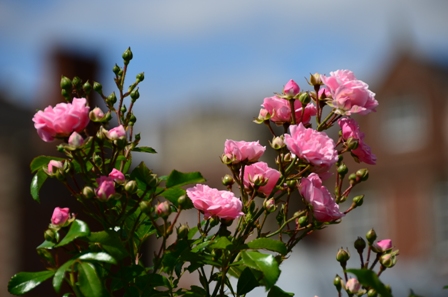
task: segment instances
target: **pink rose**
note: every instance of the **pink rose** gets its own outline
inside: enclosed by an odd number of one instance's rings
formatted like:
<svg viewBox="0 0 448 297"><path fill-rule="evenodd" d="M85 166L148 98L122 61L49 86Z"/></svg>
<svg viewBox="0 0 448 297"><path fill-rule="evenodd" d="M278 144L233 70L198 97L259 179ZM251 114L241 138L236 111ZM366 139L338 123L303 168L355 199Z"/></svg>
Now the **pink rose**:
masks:
<svg viewBox="0 0 448 297"><path fill-rule="evenodd" d="M258 191L265 195L269 195L275 187L277 182L280 177L280 172L274 169L268 167L268 164L264 162L257 162L251 165L245 166L244 171L244 176L243 181L245 188L253 188L256 183L265 184L258 188Z"/></svg>
<svg viewBox="0 0 448 297"><path fill-rule="evenodd" d="M347 282L345 286L345 288L349 293L353 294L357 294L361 289L361 285L357 279L355 278L350 278Z"/></svg>
<svg viewBox="0 0 448 297"><path fill-rule="evenodd" d="M95 107L91 112L90 110L89 117L91 120L96 122L101 121L104 119L105 115L103 111L98 107Z"/></svg>
<svg viewBox="0 0 448 297"><path fill-rule="evenodd" d="M220 191L217 189L208 187L207 185L197 184L197 185L186 190L188 196L192 201L195 208L203 212L206 219L210 217L217 217L227 219L235 219L245 214L242 211L242 205L241 200L234 196L233 192L227 191Z"/></svg>
<svg viewBox="0 0 448 297"><path fill-rule="evenodd" d="M342 133L342 138L346 141L351 138L358 141L358 145L356 149L352 149L351 153L356 156L359 161L369 164L374 165L376 164L376 157L371 151L370 147L364 143L364 139L365 135L359 129L358 125L354 119L347 118L343 118L338 121L339 126L341 127Z"/></svg>
<svg viewBox="0 0 448 297"><path fill-rule="evenodd" d="M156 207L156 211L157 215L161 217L165 217L169 216L169 215L171 211L170 205L167 201L163 201L165 202L159 203Z"/></svg>
<svg viewBox="0 0 448 297"><path fill-rule="evenodd" d="M267 117L268 113L270 116L270 120L276 124L281 125L285 123L292 123L291 114L290 101L274 96L265 98L261 106L263 107L260 111L259 118L263 119ZM302 105L300 101L296 100L294 102L295 115L296 123L303 122L301 123L308 124L310 121L312 116L316 115L317 111L315 106L311 103L306 106L302 119Z"/></svg>
<svg viewBox="0 0 448 297"><path fill-rule="evenodd" d="M319 221L324 222L330 222L339 219L345 215L339 211L339 205L335 201L328 190L322 185L322 181L316 173L312 173L307 177L305 177L300 180L299 191L302 196L308 204L312 205L314 217Z"/></svg>
<svg viewBox="0 0 448 297"><path fill-rule="evenodd" d="M298 85L294 80L290 79L286 84L284 87L283 92L285 95L289 95L293 96L297 95L300 91L300 87Z"/></svg>
<svg viewBox="0 0 448 297"><path fill-rule="evenodd" d="M285 141L287 148L299 158L304 159L312 165L313 165L316 172L324 174L328 172L329 168L338 160L338 154L335 148L334 141L323 132L319 132L311 128L306 128L300 123L297 125L290 126L290 134L285 134Z"/></svg>
<svg viewBox="0 0 448 297"><path fill-rule="evenodd" d="M114 168L110 173L109 176L111 178L116 182L122 184L120 183L124 183L125 179L125 178L124 174L120 171Z"/></svg>
<svg viewBox="0 0 448 297"><path fill-rule="evenodd" d="M46 107L43 111L38 111L33 118L34 125L40 138L46 142L50 142L59 137L68 137L73 131L80 132L85 129L89 122L89 107L85 105L88 103L85 98L73 98L72 103L59 103L54 108L50 106Z"/></svg>
<svg viewBox="0 0 448 297"><path fill-rule="evenodd" d="M120 126L113 128L110 130L106 132L107 139L108 138L112 140L117 140L117 139L125 137L126 133L126 132L123 126L121 124Z"/></svg>
<svg viewBox="0 0 448 297"><path fill-rule="evenodd" d="M49 174L54 174L57 170L58 169L62 169L63 167L63 163L61 161L51 160L50 160L49 164L48 162L47 170Z"/></svg>
<svg viewBox="0 0 448 297"><path fill-rule="evenodd" d="M373 244L372 249L377 252L384 252L388 250L392 249L392 240L388 239L384 239L384 240L377 241L377 242Z"/></svg>
<svg viewBox="0 0 448 297"><path fill-rule="evenodd" d="M64 208L56 207L53 212L51 220L51 223L56 226L62 226L69 220L70 216L69 212L69 208Z"/></svg>
<svg viewBox="0 0 448 297"><path fill-rule="evenodd" d="M114 193L115 195L115 184L113 179L107 176L101 176L101 177L97 179L98 187L95 191L96 194L99 199L105 201L109 199Z"/></svg>
<svg viewBox="0 0 448 297"><path fill-rule="evenodd" d="M258 141L254 142L238 141L230 140L226 140L225 143L223 158L224 161L227 160L231 163L236 164L242 162L256 162L263 154L266 149L266 147L260 145Z"/></svg>
<svg viewBox="0 0 448 297"><path fill-rule="evenodd" d="M331 100L328 104L334 108L336 108L336 113L343 115L350 115L353 113L359 113L363 115L370 113L372 111L377 111L374 109L378 106L378 102L375 99L375 93L369 90L367 84L360 80L357 80L353 73L348 70L338 70L330 73L330 77L321 74L321 78L326 88L331 95Z"/></svg>

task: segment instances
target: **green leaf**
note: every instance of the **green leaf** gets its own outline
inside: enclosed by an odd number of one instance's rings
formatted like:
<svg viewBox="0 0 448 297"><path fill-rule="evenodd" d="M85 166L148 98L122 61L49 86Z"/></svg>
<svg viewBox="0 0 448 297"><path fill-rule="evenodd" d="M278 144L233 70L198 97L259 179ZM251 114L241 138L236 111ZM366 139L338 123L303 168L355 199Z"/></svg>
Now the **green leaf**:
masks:
<svg viewBox="0 0 448 297"><path fill-rule="evenodd" d="M272 255L264 254L254 251L241 251L241 258L243 262L246 266L251 268L262 272L264 276L265 284L266 289L268 290L275 284L279 277L280 271L278 263Z"/></svg>
<svg viewBox="0 0 448 297"><path fill-rule="evenodd" d="M176 170L173 170L167 178L166 187L169 188L176 186L181 186L196 183L200 183L205 181L205 180L201 173L197 172L185 173L180 172Z"/></svg>
<svg viewBox="0 0 448 297"><path fill-rule="evenodd" d="M361 284L372 288L379 294L383 297L392 297L391 293L389 292L385 286L379 279L376 274L372 270L364 269L347 269L346 271L355 275Z"/></svg>
<svg viewBox="0 0 448 297"><path fill-rule="evenodd" d="M291 293L283 291L282 289L276 286L273 286L269 292L267 296L268 297L291 297L295 295L294 293Z"/></svg>
<svg viewBox="0 0 448 297"><path fill-rule="evenodd" d="M70 228L66 235L59 243L54 246L57 247L63 246L71 242L77 238L81 237L88 236L90 235L90 231L88 226L85 222L78 220L76 220L71 223Z"/></svg>
<svg viewBox="0 0 448 297"><path fill-rule="evenodd" d="M84 254L79 257L80 260L84 260L97 261L104 262L112 264L116 264L117 263L115 259L107 253L101 252L94 253L92 252L93 253L88 253Z"/></svg>
<svg viewBox="0 0 448 297"><path fill-rule="evenodd" d="M49 162L52 160L56 160L59 161L64 160L64 158L49 156L39 156L35 158L34 158L31 163L30 165L30 169L32 173L38 170L42 169L42 167L47 167Z"/></svg>
<svg viewBox="0 0 448 297"><path fill-rule="evenodd" d="M21 272L14 275L10 280L8 284L8 290L11 294L18 295L22 295L28 292L33 289L44 281L51 277L55 274L55 270L45 270L47 271L33 272Z"/></svg>
<svg viewBox="0 0 448 297"><path fill-rule="evenodd" d="M280 253L280 254L285 255L287 254L287 250L286 245L282 242L281 241L268 238L257 238L246 244L251 249L264 249Z"/></svg>
<svg viewBox="0 0 448 297"><path fill-rule="evenodd" d="M79 274L78 277L78 285L80 289L84 296L95 297L103 297L103 286L101 281L96 271L95 267L92 263L86 262L80 262L78 266L78 270Z"/></svg>
<svg viewBox="0 0 448 297"><path fill-rule="evenodd" d="M132 156L131 154L127 157L126 157L123 155L119 155L115 163L115 168L119 169L121 167L121 163L124 162L124 166L122 171L124 174L128 172L130 167L132 163Z"/></svg>
<svg viewBox="0 0 448 297"><path fill-rule="evenodd" d="M415 294L413 290L411 288L410 293L408 297L423 297L423 296ZM448 288L448 286L447 286L443 288Z"/></svg>
<svg viewBox="0 0 448 297"><path fill-rule="evenodd" d="M260 286L260 285L250 268L246 267L242 272L239 278L237 285L237 295L240 295L245 294L251 291L256 287Z"/></svg>
<svg viewBox="0 0 448 297"><path fill-rule="evenodd" d="M179 187L173 187L167 189L162 193L160 195L168 200L172 203L177 207L179 207L178 198L186 194L186 191L183 189ZM193 208L193 205L190 199L186 196L186 200L185 201L182 205L182 209L189 209Z"/></svg>
<svg viewBox="0 0 448 297"><path fill-rule="evenodd" d="M100 232L93 232L90 236L86 238L88 242L101 246L105 251L118 261L129 255L125 247L119 237L115 232L111 231L102 231Z"/></svg>
<svg viewBox="0 0 448 297"><path fill-rule="evenodd" d="M156 188L157 184L157 179L156 175L152 173L152 171L148 169L144 162L142 162L132 171L131 175L131 179L136 180L139 189L145 192L147 188Z"/></svg>
<svg viewBox="0 0 448 297"><path fill-rule="evenodd" d="M446 286L444 286L443 289L448 289L448 285Z"/></svg>
<svg viewBox="0 0 448 297"><path fill-rule="evenodd" d="M145 146L141 146L143 147L136 147L132 149L132 151L139 152L150 153L154 154L157 153L153 148Z"/></svg>
<svg viewBox="0 0 448 297"><path fill-rule="evenodd" d="M35 249L52 249L55 245L56 243L49 241L46 240Z"/></svg>
<svg viewBox="0 0 448 297"><path fill-rule="evenodd" d="M73 259L66 262L58 268L54 276L53 281L53 286L57 294L58 293L59 293L61 288L62 282L64 278L66 272L74 262L74 260Z"/></svg>
<svg viewBox="0 0 448 297"><path fill-rule="evenodd" d="M42 170L38 170L37 172L32 179L32 180L30 188L30 192L32 196L32 197L35 201L40 202L39 193L40 190L42 186L48 177L48 175Z"/></svg>
<svg viewBox="0 0 448 297"><path fill-rule="evenodd" d="M223 236L221 236L210 245L210 248L215 249L225 249L232 244L227 237Z"/></svg>

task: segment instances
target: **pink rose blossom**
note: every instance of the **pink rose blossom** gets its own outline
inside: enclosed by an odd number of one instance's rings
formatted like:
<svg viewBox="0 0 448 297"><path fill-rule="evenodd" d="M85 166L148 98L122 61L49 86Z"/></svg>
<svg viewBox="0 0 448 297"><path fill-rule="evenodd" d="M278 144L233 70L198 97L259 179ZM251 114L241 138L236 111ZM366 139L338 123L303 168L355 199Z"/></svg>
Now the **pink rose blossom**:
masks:
<svg viewBox="0 0 448 297"><path fill-rule="evenodd" d="M170 205L167 201L163 201L165 202L159 203L156 207L156 212L158 216L163 217L167 217L170 213L171 212Z"/></svg>
<svg viewBox="0 0 448 297"><path fill-rule="evenodd" d="M110 173L109 176L111 178L116 182L119 183L124 183L125 179L125 178L124 174L120 171L114 168Z"/></svg>
<svg viewBox="0 0 448 297"><path fill-rule="evenodd" d="M361 287L361 285L357 279L355 278L350 278L347 282L345 286L345 288L348 292L352 294L356 294L360 291Z"/></svg>
<svg viewBox="0 0 448 297"><path fill-rule="evenodd" d="M203 212L206 219L210 217L217 217L227 219L235 219L245 214L242 211L242 203L231 191L221 191L217 189L208 187L207 185L197 184L197 185L186 190L188 196L192 201L195 208Z"/></svg>
<svg viewBox="0 0 448 297"><path fill-rule="evenodd" d="M392 249L392 240L388 239L383 239L385 240L380 240L373 244L373 249L376 251L380 252L384 252L388 250Z"/></svg>
<svg viewBox="0 0 448 297"><path fill-rule="evenodd" d="M57 169L62 169L63 167L63 163L61 161L51 160L50 161L48 164L47 169L48 173L53 174L55 173Z"/></svg>
<svg viewBox="0 0 448 297"><path fill-rule="evenodd" d="M365 135L359 129L358 125L354 119L347 118L343 118L338 121L339 126L341 127L343 140L347 141L350 138L358 141L358 145L356 149L352 149L351 153L356 156L359 161L362 162L373 165L376 164L376 157L371 151L370 147L364 143L364 139Z"/></svg>
<svg viewBox="0 0 448 297"><path fill-rule="evenodd" d="M79 147L83 145L84 141L83 137L79 134L77 132L73 132L70 136L68 140L68 144L71 146L75 147Z"/></svg>
<svg viewBox="0 0 448 297"><path fill-rule="evenodd" d="M328 172L329 168L338 160L338 154L335 148L334 141L323 132L319 132L311 128L305 128L300 122L299 125L290 126L290 134L285 134L285 142L288 149L298 157L307 161L314 166L315 173L316 172L324 174Z"/></svg>
<svg viewBox="0 0 448 297"><path fill-rule="evenodd" d="M291 112L290 101L274 96L265 98L261 106L263 107L260 111L259 118L266 118L268 114L272 117L269 119L278 125L281 125L285 123L291 123ZM316 115L317 111L315 106L311 103L306 106L302 119L302 105L300 101L296 100L294 102L295 115L296 123L303 122L301 123L308 124L310 121L312 116Z"/></svg>
<svg viewBox="0 0 448 297"><path fill-rule="evenodd" d="M345 215L339 211L339 205L335 201L328 190L322 185L322 181L316 173L312 173L307 177L301 179L299 187L299 191L302 196L308 204L312 205L314 217L319 221L324 222L330 222L339 219Z"/></svg>
<svg viewBox="0 0 448 297"><path fill-rule="evenodd" d="M34 125L40 138L46 142L50 142L59 137L68 137L73 131L80 132L85 129L89 121L89 107L85 105L88 103L85 98L73 98L72 103L59 103L54 108L50 106L46 107L43 111L38 111L33 118Z"/></svg>
<svg viewBox="0 0 448 297"><path fill-rule="evenodd" d="M106 135L109 139L113 140L117 140L117 139L125 137L126 133L126 132L123 126L121 124L120 126L113 128L106 132Z"/></svg>
<svg viewBox="0 0 448 297"><path fill-rule="evenodd" d="M357 79L351 71L347 70L338 70L330 73L329 78L321 74L321 78L326 88L331 95L331 100L328 104L336 109L336 113L343 115L350 115L353 113L358 113L364 115L376 110L374 109L378 106L378 102L375 99L375 93L369 90L368 85L362 81Z"/></svg>
<svg viewBox="0 0 448 297"><path fill-rule="evenodd" d="M115 184L113 179L107 176L101 176L101 177L97 179L98 187L95 191L96 194L99 199L105 201L109 199L114 193L115 195Z"/></svg>
<svg viewBox="0 0 448 297"><path fill-rule="evenodd" d="M105 115L103 111L98 107L95 107L89 114L89 118L93 121L100 121L104 119Z"/></svg>
<svg viewBox="0 0 448 297"><path fill-rule="evenodd" d="M56 207L53 212L51 220L51 223L56 226L62 226L69 220L70 216L69 212L69 208L64 208Z"/></svg>
<svg viewBox="0 0 448 297"><path fill-rule="evenodd" d="M258 191L266 195L270 194L276 185L277 182L280 177L280 172L274 169L268 167L268 164L264 162L257 162L251 165L245 166L244 171L244 177L243 181L245 188L254 187L255 182L267 183L264 185L259 187Z"/></svg>
<svg viewBox="0 0 448 297"><path fill-rule="evenodd" d="M224 146L224 151L223 158L228 160L234 164L242 162L256 162L263 154L267 147L260 145L258 141L254 142L238 141L230 140L226 140Z"/></svg>
<svg viewBox="0 0 448 297"><path fill-rule="evenodd" d="M283 92L285 95L289 95L293 96L297 95L300 91L300 87L298 85L294 80L290 79L286 84L284 87Z"/></svg>

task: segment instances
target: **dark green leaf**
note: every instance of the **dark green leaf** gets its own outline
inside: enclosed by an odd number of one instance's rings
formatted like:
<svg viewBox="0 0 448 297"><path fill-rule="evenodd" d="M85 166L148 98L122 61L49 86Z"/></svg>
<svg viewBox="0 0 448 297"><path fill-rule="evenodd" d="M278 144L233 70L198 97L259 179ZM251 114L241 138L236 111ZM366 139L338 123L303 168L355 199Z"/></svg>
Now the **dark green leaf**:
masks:
<svg viewBox="0 0 448 297"><path fill-rule="evenodd" d="M256 287L260 286L260 285L250 268L246 267L242 272L239 279L238 278L237 289L237 294L240 295L245 294L251 291Z"/></svg>
<svg viewBox="0 0 448 297"><path fill-rule="evenodd" d="M102 231L100 232L93 232L88 238L87 236L87 241L92 243L97 244L103 248L110 255L117 260L120 260L128 256L128 253L122 242L119 237L115 232L111 231Z"/></svg>
<svg viewBox="0 0 448 297"><path fill-rule="evenodd" d="M106 253L102 252L97 252L99 253L90 253L84 254L79 257L80 260L84 260L97 261L104 262L112 264L116 264L117 263L115 259L113 257Z"/></svg>
<svg viewBox="0 0 448 297"><path fill-rule="evenodd" d="M251 249L264 249L280 253L280 254L285 255L287 254L287 250L286 245L282 242L281 241L268 238L257 238L246 244Z"/></svg>
<svg viewBox="0 0 448 297"><path fill-rule="evenodd" d="M71 242L77 238L82 237L88 236L90 235L90 231L88 226L85 222L78 220L76 220L71 223L70 228L66 235L55 247L59 247L67 244Z"/></svg>
<svg viewBox="0 0 448 297"><path fill-rule="evenodd" d="M74 262L74 260L73 259L66 262L58 268L54 276L53 281L53 286L56 292L59 293L62 283L63 280L66 272Z"/></svg>
<svg viewBox="0 0 448 297"><path fill-rule="evenodd" d="M52 249L55 245L55 243L50 241L45 240L42 244L37 247L36 249L42 249L40 248L48 249Z"/></svg>
<svg viewBox="0 0 448 297"><path fill-rule="evenodd" d="M155 174L153 174L151 170L147 168L147 167L144 162L142 162L132 171L131 175L131 179L135 180L137 182L139 190L145 191L150 189L153 188L155 189L157 185L157 178Z"/></svg>
<svg viewBox="0 0 448 297"><path fill-rule="evenodd" d="M355 275L360 283L365 286L371 287L372 288L379 294L383 297L392 297L391 293L389 292L385 286L379 279L376 274L372 270L364 269L347 269L346 271Z"/></svg>
<svg viewBox="0 0 448 297"><path fill-rule="evenodd" d="M173 187L167 189L162 193L160 195L168 200L172 203L177 207L179 207L178 198L186 194L186 191L183 189L179 187ZM182 209L189 209L193 208L193 205L190 199L186 196L186 199L182 205Z"/></svg>
<svg viewBox="0 0 448 297"><path fill-rule="evenodd" d="M42 186L48 177L48 175L42 170L38 170L37 172L32 179L32 180L30 188L30 192L32 196L32 197L35 201L40 202L39 195L40 190Z"/></svg>
<svg viewBox="0 0 448 297"><path fill-rule="evenodd" d="M243 263L248 267L262 272L264 276L265 284L267 290L269 290L277 281L280 274L280 271L278 263L275 259L274 256L253 251L242 251L241 254Z"/></svg>
<svg viewBox="0 0 448 297"><path fill-rule="evenodd" d="M11 294L18 295L22 295L28 292L43 282L51 277L55 274L55 270L46 270L48 271L32 272L22 272L18 273L11 278L8 284L8 290Z"/></svg>
<svg viewBox="0 0 448 297"><path fill-rule="evenodd" d="M140 296L139 290L135 287L128 287L126 290L125 295L124 293L123 297L131 297Z"/></svg>
<svg viewBox="0 0 448 297"><path fill-rule="evenodd" d="M232 244L227 237L223 236L221 237L220 237L216 240L209 246L213 249L225 249Z"/></svg>
<svg viewBox="0 0 448 297"><path fill-rule="evenodd" d="M121 166L121 162L124 162L124 166L122 171L124 174L128 172L130 167L132 163L132 155L130 155L127 157L126 157L123 155L119 155L115 163L115 168L119 169Z"/></svg>
<svg viewBox="0 0 448 297"><path fill-rule="evenodd" d="M93 264L88 262L80 262L78 265L78 273L79 271L78 280L78 284L79 288L84 295L84 296L95 297L103 297L103 286L99 277Z"/></svg>
<svg viewBox="0 0 448 297"><path fill-rule="evenodd" d="M200 172L183 173L176 170L173 170L168 177L166 184L167 189L168 188L176 186L181 186L191 184L204 182L205 180L201 174Z"/></svg>
<svg viewBox="0 0 448 297"><path fill-rule="evenodd" d="M268 297L291 297L295 295L294 293L291 293L283 291L282 289L276 286L273 286L269 292L267 296Z"/></svg>
<svg viewBox="0 0 448 297"><path fill-rule="evenodd" d="M135 148L131 150L137 152L151 153L153 154L157 153L153 148L145 146L141 146L143 147L135 147Z"/></svg>
<svg viewBox="0 0 448 297"><path fill-rule="evenodd" d="M48 163L52 160L56 160L59 161L64 160L63 158L50 156L39 156L35 158L34 158L31 163L30 166L31 172L34 172L43 168L44 167L48 167Z"/></svg>

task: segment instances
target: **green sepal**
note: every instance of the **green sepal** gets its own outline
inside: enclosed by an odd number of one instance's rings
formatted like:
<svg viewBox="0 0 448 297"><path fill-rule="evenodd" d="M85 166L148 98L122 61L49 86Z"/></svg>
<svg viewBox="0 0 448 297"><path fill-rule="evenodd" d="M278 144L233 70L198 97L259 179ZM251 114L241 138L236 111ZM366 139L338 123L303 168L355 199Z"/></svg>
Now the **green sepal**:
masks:
<svg viewBox="0 0 448 297"><path fill-rule="evenodd" d="M33 272L21 272L14 275L10 280L8 284L8 290L11 294L18 295L22 295L30 291L39 285L46 280L50 278L55 274L55 270L45 270L47 271Z"/></svg>
<svg viewBox="0 0 448 297"><path fill-rule="evenodd" d="M47 179L48 177L48 175L41 169L37 171L37 172L32 179L30 188L30 192L32 196L32 197L35 201L40 202L39 193L42 186Z"/></svg>

